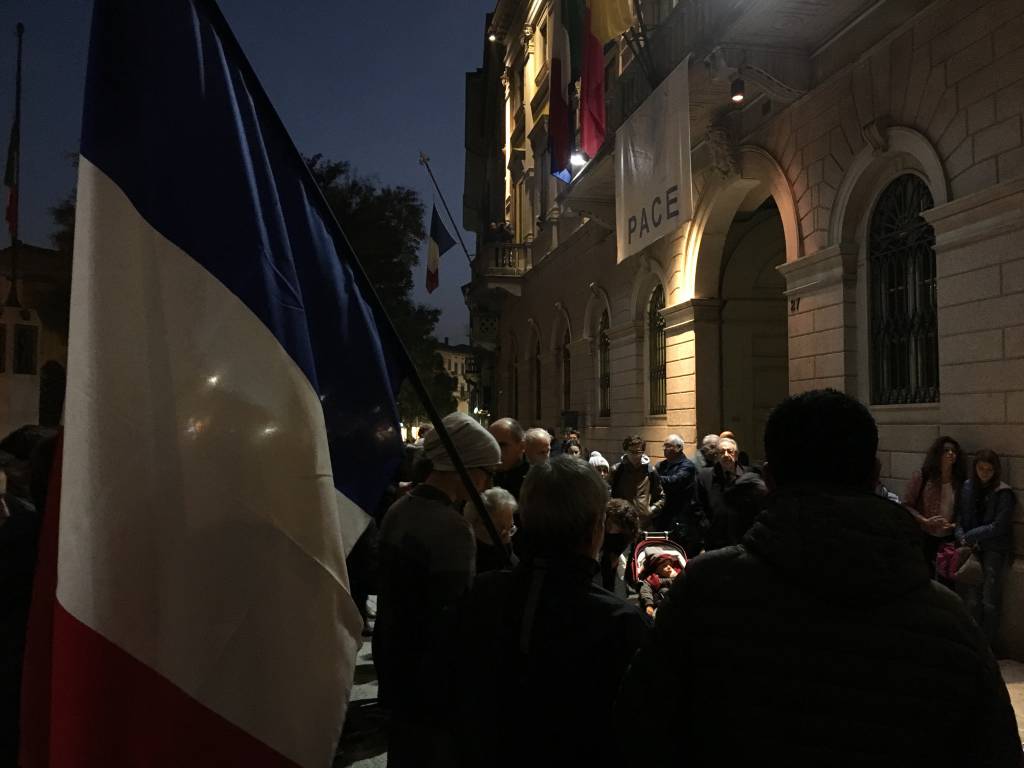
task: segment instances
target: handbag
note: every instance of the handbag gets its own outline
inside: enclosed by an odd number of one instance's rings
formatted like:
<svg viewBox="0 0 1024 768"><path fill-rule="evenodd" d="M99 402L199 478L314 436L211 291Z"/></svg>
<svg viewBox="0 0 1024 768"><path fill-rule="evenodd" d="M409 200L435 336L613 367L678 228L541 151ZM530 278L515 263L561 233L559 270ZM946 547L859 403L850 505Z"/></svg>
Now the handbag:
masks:
<svg viewBox="0 0 1024 768"><path fill-rule="evenodd" d="M952 581L956 580L960 563L958 550L954 543L950 542L946 542L939 547L936 555L935 566L936 574L941 578L947 581Z"/></svg>
<svg viewBox="0 0 1024 768"><path fill-rule="evenodd" d="M958 563L953 579L956 583L968 586L977 586L983 583L984 577L983 568L980 559L975 551L970 547L962 547L957 551Z"/></svg>

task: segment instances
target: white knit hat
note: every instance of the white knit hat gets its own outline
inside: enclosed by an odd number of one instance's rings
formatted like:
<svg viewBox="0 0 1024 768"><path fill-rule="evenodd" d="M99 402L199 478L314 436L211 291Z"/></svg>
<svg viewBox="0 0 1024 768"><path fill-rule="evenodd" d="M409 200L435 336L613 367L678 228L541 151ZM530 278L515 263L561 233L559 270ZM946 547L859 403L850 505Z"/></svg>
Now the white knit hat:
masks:
<svg viewBox="0 0 1024 768"><path fill-rule="evenodd" d="M454 412L445 417L442 422L466 468L498 466L501 461L501 452L497 442L488 430L467 414L459 412ZM426 458L430 459L435 470L444 471L455 471L454 465L440 438L437 430L432 430L424 439L424 450Z"/></svg>
<svg viewBox="0 0 1024 768"><path fill-rule="evenodd" d="M605 459L601 453L597 451L593 451L590 456L589 460L589 464L595 468L595 469L599 467L609 468L609 462Z"/></svg>

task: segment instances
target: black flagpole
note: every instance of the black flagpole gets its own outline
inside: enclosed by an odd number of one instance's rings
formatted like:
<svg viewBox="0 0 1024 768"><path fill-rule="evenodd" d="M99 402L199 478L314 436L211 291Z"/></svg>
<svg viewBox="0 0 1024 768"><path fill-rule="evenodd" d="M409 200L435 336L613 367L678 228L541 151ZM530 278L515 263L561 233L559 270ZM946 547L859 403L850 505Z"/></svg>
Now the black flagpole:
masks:
<svg viewBox="0 0 1024 768"><path fill-rule="evenodd" d="M472 259L464 242L462 237L460 228L456 223L454 219L444 196L429 165L429 159L426 154L421 151L419 157L419 163L425 167L439 196L468 261L472 266Z"/></svg>
<svg viewBox="0 0 1024 768"><path fill-rule="evenodd" d="M501 554L506 565L510 565L509 555L477 490L413 362L352 246L298 149L291 140L282 120L270 100L250 63L215 0L196 0L196 3L208 11L213 22L222 35L224 44L234 55L236 60L244 70L253 96L276 122L283 136L288 138L295 162L302 170L320 205L321 210L343 257L348 256L355 275L375 311L375 316L387 324L382 330L390 334L394 347L399 353L409 380L421 401L466 490L493 542Z"/></svg>
<svg viewBox="0 0 1024 768"><path fill-rule="evenodd" d="M14 219L12 223L11 262L11 284L5 306L20 307L17 289L19 244L18 220L20 216L20 198L21 194L20 165L20 138L22 79L22 49L24 30L24 24L20 22L15 26L18 39L14 123L11 131L16 137L17 145L14 160L15 193L18 197L14 210Z"/></svg>

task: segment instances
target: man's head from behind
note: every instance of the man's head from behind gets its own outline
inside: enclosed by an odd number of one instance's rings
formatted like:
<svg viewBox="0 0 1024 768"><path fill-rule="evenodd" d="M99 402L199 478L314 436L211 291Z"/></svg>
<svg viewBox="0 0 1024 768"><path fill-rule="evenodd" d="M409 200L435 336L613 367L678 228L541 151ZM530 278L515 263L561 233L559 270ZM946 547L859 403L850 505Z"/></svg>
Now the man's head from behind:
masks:
<svg viewBox="0 0 1024 768"><path fill-rule="evenodd" d="M766 471L771 482L777 489L800 484L811 484L843 487L871 491L875 484L878 432L873 418L865 406L852 397L832 389L810 391L789 397L776 406L769 417L765 432Z"/></svg>
<svg viewBox="0 0 1024 768"><path fill-rule="evenodd" d="M567 456L557 456L549 461L531 468L525 479L520 496L520 515L523 529L529 537L531 548L546 556L585 555L596 559L603 539L605 510L609 494L607 484L589 464Z"/></svg>

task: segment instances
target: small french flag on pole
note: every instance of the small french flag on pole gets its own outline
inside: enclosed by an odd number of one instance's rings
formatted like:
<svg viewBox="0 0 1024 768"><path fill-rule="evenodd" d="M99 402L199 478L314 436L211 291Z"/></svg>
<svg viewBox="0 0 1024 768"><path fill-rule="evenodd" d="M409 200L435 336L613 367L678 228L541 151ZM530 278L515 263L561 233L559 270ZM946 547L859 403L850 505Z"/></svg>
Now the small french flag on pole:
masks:
<svg viewBox="0 0 1024 768"><path fill-rule="evenodd" d="M435 205L432 209L428 248L426 286L428 293L432 293L439 285L439 262L442 255L454 246L455 242L445 227L439 216Z"/></svg>

